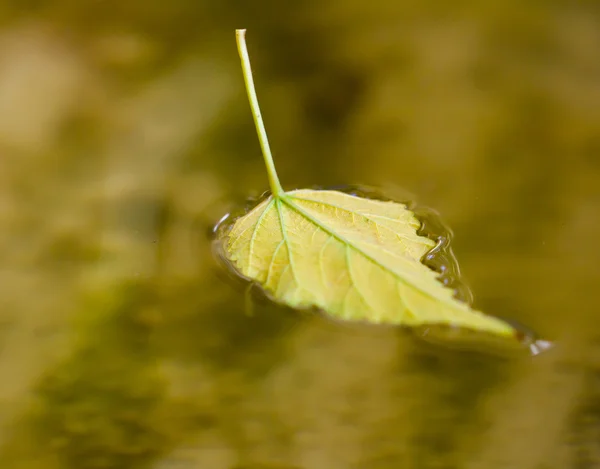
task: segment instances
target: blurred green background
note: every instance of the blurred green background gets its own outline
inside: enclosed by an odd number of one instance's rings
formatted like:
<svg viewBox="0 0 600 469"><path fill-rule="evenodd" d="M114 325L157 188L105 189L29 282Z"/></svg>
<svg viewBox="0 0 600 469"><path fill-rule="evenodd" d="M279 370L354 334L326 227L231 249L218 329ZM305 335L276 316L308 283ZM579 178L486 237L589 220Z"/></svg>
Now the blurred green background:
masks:
<svg viewBox="0 0 600 469"><path fill-rule="evenodd" d="M596 1L356 1L112 0L4 0L0 5L0 463L1 469L395 469L600 469L600 340L599 319L600 157L600 3ZM257 88L280 176L286 187L359 183L413 192L420 203L438 209L456 233L454 248L480 309L517 320L558 343L553 350L537 357L509 360L421 344L399 330L348 328L259 302L252 317L245 316L243 289L228 282L211 254L210 228L227 211L268 186L243 85L233 29L246 28Z"/></svg>

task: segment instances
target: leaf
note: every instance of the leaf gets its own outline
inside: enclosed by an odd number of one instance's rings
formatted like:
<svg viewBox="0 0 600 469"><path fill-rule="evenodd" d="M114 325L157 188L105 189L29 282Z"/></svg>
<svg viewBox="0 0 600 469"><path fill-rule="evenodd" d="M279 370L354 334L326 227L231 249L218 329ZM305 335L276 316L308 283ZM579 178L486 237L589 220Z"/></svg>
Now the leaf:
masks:
<svg viewBox="0 0 600 469"><path fill-rule="evenodd" d="M513 328L503 321L481 314L453 297L454 292L437 280L438 274L423 264L420 259L435 246L434 242L416 233L421 224L403 204L365 199L335 191L297 190L270 197L234 223L229 233L225 251L227 256L244 276L257 282L276 300L293 307L316 307L333 316L343 319L414 326L433 323L448 324L505 335L514 333Z"/></svg>
<svg viewBox="0 0 600 469"><path fill-rule="evenodd" d="M514 336L516 331L512 326L501 320L474 310L454 297L454 291L438 281L438 274L422 263L422 257L436 245L433 241L416 233L422 224L405 205L394 202L367 199L331 190L307 190L283 191L277 177L256 98L243 31L236 32L248 92L268 172L272 195L246 214L235 221L226 235L224 254L240 274L260 285L274 300L295 308L315 307L334 317L346 320L414 326L433 324L457 326L504 336Z"/></svg>

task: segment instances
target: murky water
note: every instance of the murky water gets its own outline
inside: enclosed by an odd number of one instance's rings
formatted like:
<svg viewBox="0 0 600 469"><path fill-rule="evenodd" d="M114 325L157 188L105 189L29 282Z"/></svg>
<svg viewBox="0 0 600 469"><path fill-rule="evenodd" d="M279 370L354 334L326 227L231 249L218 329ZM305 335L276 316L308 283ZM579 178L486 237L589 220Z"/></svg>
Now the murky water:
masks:
<svg viewBox="0 0 600 469"><path fill-rule="evenodd" d="M201 468L220 469L389 469L393 468L580 469L600 467L600 374L599 315L600 159L600 12L595 2L504 2L499 5L332 1L321 3L174 1L167 3L4 2L0 8L0 449L1 469ZM405 330L334 323L314 313L297 312L271 304L254 290L250 316L243 284L233 284L213 256L211 229L220 217L251 195L265 191L267 182L243 88L233 31L246 26L258 92L280 176L286 188L365 182L389 193L389 187L405 187L421 205L436 208L454 232L453 248L477 308L521 323L556 345L538 356L497 355L421 341Z"/></svg>

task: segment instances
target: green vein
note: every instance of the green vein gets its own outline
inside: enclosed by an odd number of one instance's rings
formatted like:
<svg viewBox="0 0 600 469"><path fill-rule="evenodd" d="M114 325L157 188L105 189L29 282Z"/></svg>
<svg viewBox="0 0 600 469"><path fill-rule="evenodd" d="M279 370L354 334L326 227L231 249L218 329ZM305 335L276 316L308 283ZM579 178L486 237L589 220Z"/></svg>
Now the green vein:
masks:
<svg viewBox="0 0 600 469"><path fill-rule="evenodd" d="M229 235L229 245L231 249L235 248L238 242L242 240L241 238L243 235L245 233L253 227L254 226L250 225L242 230L240 233L235 236L231 236L231 232Z"/></svg>
<svg viewBox="0 0 600 469"><path fill-rule="evenodd" d="M403 308L402 314L399 318L399 322L402 323L404 322L407 315L407 313L409 313L414 316L408 309L407 304L404 300L402 292L399 290L402 288L403 284L399 282L395 282L395 289L401 304Z"/></svg>
<svg viewBox="0 0 600 469"><path fill-rule="evenodd" d="M412 282L404 276L399 274L377 260L350 241L327 226L293 202L290 197L284 195L277 200L284 204L335 238L342 243L347 245L366 258L377 266L391 274L400 281L411 286L425 295L437 301L443 301L444 303L453 304L458 301L452 297L448 298L444 297L439 297L419 285ZM398 257L398 261L407 262L410 266L419 265L431 272L429 268L423 264L413 261L409 261ZM442 290L448 288L439 282L434 285Z"/></svg>
<svg viewBox="0 0 600 469"><path fill-rule="evenodd" d="M353 288L353 284L352 279L349 278L349 285L344 295L342 302L342 309L343 315L341 316L345 319L349 319L350 315L346 305L347 305L347 300L349 296L349 295Z"/></svg>
<svg viewBox="0 0 600 469"><path fill-rule="evenodd" d="M288 258L290 266L294 280L298 286L300 286L293 261L292 252L289 241L282 212L282 202L285 202L285 197L280 196L274 199L278 214L283 239L285 243L287 250L288 254Z"/></svg>
<svg viewBox="0 0 600 469"><path fill-rule="evenodd" d="M402 300L407 312L411 313L410 314L413 318L417 318L417 315L415 313L415 308L411 305L409 300L407 298L408 294L407 296L406 292L401 291L403 290L408 286L405 284L399 283L399 295L402 299Z"/></svg>
<svg viewBox="0 0 600 469"><path fill-rule="evenodd" d="M285 274L290 267L290 264L289 264L287 265L286 265L281 273L281 274L278 281L277 287L274 292L275 297L281 296L279 294L279 292L282 282L283 278Z"/></svg>
<svg viewBox="0 0 600 469"><path fill-rule="evenodd" d="M321 279L321 282L325 288L328 288L328 285L326 283L325 274L323 266L323 255L326 248L333 237L330 235L327 239L323 244L319 252L318 257L318 261ZM319 227L316 228L319 229Z"/></svg>
<svg viewBox="0 0 600 469"><path fill-rule="evenodd" d="M392 228L380 223L361 212L357 212L338 205L327 202L323 202L319 200L314 200L296 196L289 196L287 199L292 198L296 200L330 207L352 214L354 216L358 215L377 226L385 228L395 234L398 238L413 242L419 242L423 244L427 244L419 238L423 237L417 235L413 237L400 234L393 230ZM404 221L382 216L377 217L404 224L410 225Z"/></svg>
<svg viewBox="0 0 600 469"><path fill-rule="evenodd" d="M359 296L362 300L366 307L372 311L377 315L377 310L373 307L359 288L354 276L350 258L350 254L349 245L345 245L345 259L348 272L351 283Z"/></svg>
<svg viewBox="0 0 600 469"><path fill-rule="evenodd" d="M272 256L271 257L267 271L267 276L265 281L265 285L268 285L272 272L273 265L276 258L282 245L284 244L284 239L282 239L278 244Z"/></svg>
<svg viewBox="0 0 600 469"><path fill-rule="evenodd" d="M250 273L252 259L253 255L253 251L256 235L258 231L262 221L267 214L273 206L273 200L268 203L263 212L258 218L251 236L249 242L248 266L248 270Z"/></svg>

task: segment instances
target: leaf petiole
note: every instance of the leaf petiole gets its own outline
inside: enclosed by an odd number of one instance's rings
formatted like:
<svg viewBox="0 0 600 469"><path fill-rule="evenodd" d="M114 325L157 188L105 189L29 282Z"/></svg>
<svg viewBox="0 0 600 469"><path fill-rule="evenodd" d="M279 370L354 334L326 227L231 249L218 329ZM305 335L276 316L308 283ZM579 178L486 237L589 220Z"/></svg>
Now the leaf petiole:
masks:
<svg viewBox="0 0 600 469"><path fill-rule="evenodd" d="M285 194L278 178L272 156L267 136L260 110L253 80L251 67L245 39L246 29L238 29L236 32L236 40L242 67L245 84L260 144L268 175L270 188L274 198L280 198Z"/></svg>

